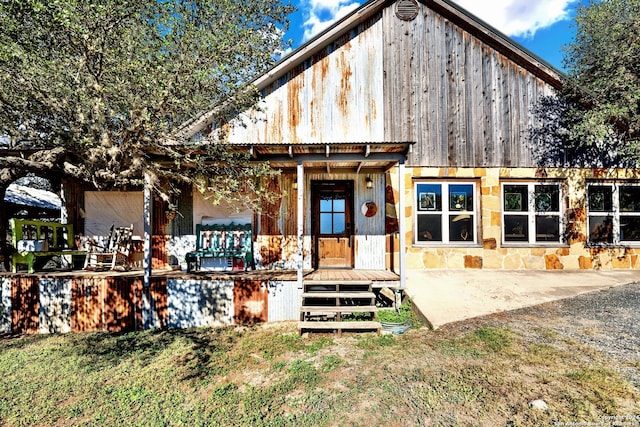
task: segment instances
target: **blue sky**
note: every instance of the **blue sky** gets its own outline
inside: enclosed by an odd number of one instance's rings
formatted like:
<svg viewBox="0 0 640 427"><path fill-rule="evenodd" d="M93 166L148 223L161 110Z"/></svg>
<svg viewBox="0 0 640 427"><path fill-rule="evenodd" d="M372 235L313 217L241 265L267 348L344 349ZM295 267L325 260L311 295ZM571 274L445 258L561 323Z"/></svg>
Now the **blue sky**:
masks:
<svg viewBox="0 0 640 427"><path fill-rule="evenodd" d="M572 41L574 36L573 19L579 0L451 0L512 39L550 64L563 70L563 56L562 47ZM292 4L299 10L290 16L291 22L289 30L284 37L293 41L293 50L335 22L363 4L367 0L291 0Z"/></svg>

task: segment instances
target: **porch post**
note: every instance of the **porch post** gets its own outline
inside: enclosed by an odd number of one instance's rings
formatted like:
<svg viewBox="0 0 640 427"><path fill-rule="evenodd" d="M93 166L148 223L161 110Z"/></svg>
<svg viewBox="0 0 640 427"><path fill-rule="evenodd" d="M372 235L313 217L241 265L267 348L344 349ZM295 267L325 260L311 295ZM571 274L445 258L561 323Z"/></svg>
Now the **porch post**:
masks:
<svg viewBox="0 0 640 427"><path fill-rule="evenodd" d="M405 204L404 173L405 175L404 158L398 164L398 183L399 181L398 189L399 193L398 204L399 238L399 253L400 275L400 285L401 289L404 289L406 285L406 229Z"/></svg>
<svg viewBox="0 0 640 427"><path fill-rule="evenodd" d="M142 317L143 329L150 327L151 314L150 293L150 282L152 270L152 253L151 249L152 243L152 229L151 225L152 217L152 187L150 173L145 173L144 178L144 205L143 209L144 221L144 233L143 250L144 254L143 261L143 279L142 302Z"/></svg>
<svg viewBox="0 0 640 427"><path fill-rule="evenodd" d="M304 232L304 167L302 161L299 161L297 165L297 224L298 246L298 266L297 277L298 285L301 289L303 285L303 268L304 262L303 258Z"/></svg>

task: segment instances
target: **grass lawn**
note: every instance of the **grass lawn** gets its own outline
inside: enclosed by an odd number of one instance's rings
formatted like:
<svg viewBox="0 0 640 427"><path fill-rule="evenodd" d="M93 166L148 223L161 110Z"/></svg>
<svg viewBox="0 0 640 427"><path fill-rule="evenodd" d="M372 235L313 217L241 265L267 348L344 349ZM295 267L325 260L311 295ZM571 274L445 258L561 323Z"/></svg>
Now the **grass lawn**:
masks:
<svg viewBox="0 0 640 427"><path fill-rule="evenodd" d="M639 392L618 373L601 354L542 326L532 330L482 322L471 321L435 331L417 327L399 335L347 334L340 339L332 335L298 336L295 323L213 329L157 330L123 334L94 333L0 338L0 424L9 426L80 425L117 426L121 425L324 426L410 426L414 425L471 426L528 426L561 425L573 422L596 422L640 413ZM543 398L549 407L544 411L530 407L528 402Z"/></svg>

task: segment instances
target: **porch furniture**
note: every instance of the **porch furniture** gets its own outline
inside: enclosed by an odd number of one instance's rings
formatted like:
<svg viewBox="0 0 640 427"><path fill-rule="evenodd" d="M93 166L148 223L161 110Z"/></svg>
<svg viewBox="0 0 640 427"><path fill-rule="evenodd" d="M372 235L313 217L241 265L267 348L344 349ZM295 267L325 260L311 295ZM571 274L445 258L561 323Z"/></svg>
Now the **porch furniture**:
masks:
<svg viewBox="0 0 640 427"><path fill-rule="evenodd" d="M16 273L18 264L26 264L28 273L34 273L35 269L34 265L37 258L51 258L56 256L60 257L63 267L73 268L73 256L86 256L86 251L76 250L72 224L63 224L56 222L11 218L10 225L13 246L15 250L11 260L12 272Z"/></svg>
<svg viewBox="0 0 640 427"><path fill-rule="evenodd" d="M133 225L116 227L112 224L109 237L105 245L100 245L94 240L88 241L89 250L86 254L84 269L91 270L107 269L112 270L117 266L123 269L127 269L127 259L130 253L132 244Z"/></svg>
<svg viewBox="0 0 640 427"><path fill-rule="evenodd" d="M203 260L211 259L221 261L213 268L220 270L242 269L246 271L251 265L253 268L252 233L251 224L236 224L232 223L227 225L217 224L206 225L200 224L196 225L196 250L186 254L185 258L188 272L199 271L203 269Z"/></svg>
<svg viewBox="0 0 640 427"><path fill-rule="evenodd" d="M378 322L378 309L375 303L376 296L373 290L372 280L305 280L303 285L302 302L300 309L300 321L298 327L300 335L306 331L336 331L339 336L345 331L374 331L380 334L382 325ZM362 314L367 313L370 320L344 321L343 315L355 313Z"/></svg>

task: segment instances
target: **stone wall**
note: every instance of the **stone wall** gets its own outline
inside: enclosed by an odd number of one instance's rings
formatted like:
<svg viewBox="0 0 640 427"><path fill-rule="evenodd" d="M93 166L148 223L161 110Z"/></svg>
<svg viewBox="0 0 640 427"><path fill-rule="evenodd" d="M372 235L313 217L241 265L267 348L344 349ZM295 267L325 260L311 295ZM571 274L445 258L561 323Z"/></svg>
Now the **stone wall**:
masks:
<svg viewBox="0 0 640 427"><path fill-rule="evenodd" d="M640 269L638 258L640 247L586 247L587 225L585 200L586 182L590 179L626 180L638 179L638 173L631 170L548 168L413 168L407 167L403 182L406 202L405 215L408 269L462 269L553 270L564 269L568 270L593 269L605 270L620 269ZM415 207L414 183L418 180L461 179L478 182L477 194L480 200L477 206L479 216L477 242L474 246L434 245L414 241ZM544 179L562 181L565 192L563 200L566 225L565 240L557 245L531 245L527 247L502 244L501 233L502 214L501 209L501 181L519 179L530 182ZM389 180L394 186L394 197L397 202L397 170L393 169Z"/></svg>

